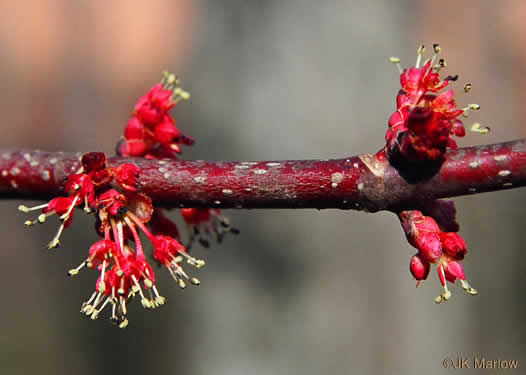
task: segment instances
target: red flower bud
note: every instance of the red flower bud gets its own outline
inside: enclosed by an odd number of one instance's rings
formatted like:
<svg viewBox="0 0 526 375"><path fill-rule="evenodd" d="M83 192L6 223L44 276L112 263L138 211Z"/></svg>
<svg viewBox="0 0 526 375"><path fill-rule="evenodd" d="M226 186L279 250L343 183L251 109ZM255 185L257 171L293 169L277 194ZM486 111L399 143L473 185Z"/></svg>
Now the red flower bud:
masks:
<svg viewBox="0 0 526 375"><path fill-rule="evenodd" d="M139 120L137 117L133 116L129 121L125 128L124 137L128 140L143 140L144 136L144 126Z"/></svg>
<svg viewBox="0 0 526 375"><path fill-rule="evenodd" d="M154 134L155 134L155 140L167 148L174 140L174 138L179 137L181 133L175 126L174 123L168 121L164 121L156 126Z"/></svg>
<svg viewBox="0 0 526 375"><path fill-rule="evenodd" d="M90 152L83 155L81 161L83 168L83 173L89 173L93 171L97 171L105 168L106 156L104 153L98 152Z"/></svg>
<svg viewBox="0 0 526 375"><path fill-rule="evenodd" d="M118 184L125 190L130 191L136 191L136 187L138 183L138 178L139 168L133 164L129 163L126 163L119 166L114 172L116 176Z"/></svg>
<svg viewBox="0 0 526 375"><path fill-rule="evenodd" d="M462 260L467 252L468 252L466 244L464 240L461 236L456 233L451 232L447 233L441 232L440 237L442 244L444 254L454 259Z"/></svg>
<svg viewBox="0 0 526 375"><path fill-rule="evenodd" d="M416 254L411 258L410 265L410 271L414 278L419 281L427 279L430 271L430 263L420 254Z"/></svg>

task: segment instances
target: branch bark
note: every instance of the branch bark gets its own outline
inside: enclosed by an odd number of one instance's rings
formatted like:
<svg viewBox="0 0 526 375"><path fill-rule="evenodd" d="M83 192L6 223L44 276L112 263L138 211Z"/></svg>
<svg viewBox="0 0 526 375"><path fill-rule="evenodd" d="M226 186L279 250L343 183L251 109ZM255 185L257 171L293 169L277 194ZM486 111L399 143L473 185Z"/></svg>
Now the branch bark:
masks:
<svg viewBox="0 0 526 375"><path fill-rule="evenodd" d="M520 187L526 185L526 139L497 144L477 146L449 151L439 171L430 178L416 183L400 175L399 171L374 154L360 155L342 159L324 160L237 162L220 162L153 160L115 157L109 159L108 165L112 167L124 163L135 163L140 169L138 190L147 194L158 204L165 207L265 208L331 208L363 210L373 212L381 210L395 211L418 208L421 201ZM81 153L72 153L14 150L0 151L0 198L10 198L49 199L61 194L61 189L66 176L79 170Z"/></svg>

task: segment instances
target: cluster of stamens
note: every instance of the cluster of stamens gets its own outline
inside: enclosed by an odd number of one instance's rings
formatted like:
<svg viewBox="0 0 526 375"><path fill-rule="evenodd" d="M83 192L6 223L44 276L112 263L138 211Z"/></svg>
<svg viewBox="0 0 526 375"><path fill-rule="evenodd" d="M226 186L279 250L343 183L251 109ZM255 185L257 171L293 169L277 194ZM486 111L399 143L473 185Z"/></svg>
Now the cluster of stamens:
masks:
<svg viewBox="0 0 526 375"><path fill-rule="evenodd" d="M468 251L465 242L461 236L454 232L447 232L441 229L441 226L430 216L423 215L421 211L415 210L409 211L402 211L398 214L403 228L409 243L419 251L411 258L410 265L410 270L413 276L417 281L417 286L428 277L431 264L436 264L438 276L442 287L442 292L435 300L436 303L449 300L452 295L447 286L447 282L454 283L458 277L462 287L466 292L475 296L478 292L470 286L466 279L461 261L463 260Z"/></svg>
<svg viewBox="0 0 526 375"><path fill-rule="evenodd" d="M181 209L181 214L186 224L190 238L186 248L191 247L196 238L202 246L208 248L210 245L210 238L215 238L218 243L221 243L225 234L230 233L235 234L239 234L239 229L232 227L228 218L223 215L218 209L189 208L185 209Z"/></svg>
<svg viewBox="0 0 526 375"><path fill-rule="evenodd" d="M19 210L26 213L38 210L43 211L36 219L26 221L26 226L45 222L50 216L58 215L61 223L55 236L48 244L49 249L60 247L60 238L63 232L71 223L76 208L82 208L87 213L93 213L97 220L97 231L104 239L93 244L86 259L67 273L71 276L77 275L83 268L98 269L99 275L93 294L82 306L81 311L95 320L107 306L111 306L111 319L124 329L128 324L126 303L138 295L144 308L153 309L165 304L165 298L159 294L155 281L155 273L146 259L138 231L145 235L153 246L153 258L167 269L180 288L185 288L187 284L200 285L199 279L188 275L181 265L185 262L198 269L206 263L189 255L188 250L196 237L204 247L209 247L209 240L213 235L220 243L226 233L239 233L217 209L182 209L183 218L189 229L189 242L187 247L181 245L176 223L165 215L166 210L161 207L155 207L149 197L137 192L138 168L133 164L123 164L115 168L106 167L106 156L102 153L89 153L82 156L81 167L77 172L68 176L64 185L65 197L58 197L45 204L33 207L20 206ZM195 140L182 134L169 112L180 101L189 99L190 94L180 87L178 78L173 74L165 72L161 82L138 100L131 118L125 129L124 136L117 146L118 155L159 159L176 159L181 150L180 145L192 145Z"/></svg>
<svg viewBox="0 0 526 375"><path fill-rule="evenodd" d="M43 210L36 220L26 222L27 226L45 222L49 216L59 215L61 222L58 232L48 245L49 250L59 246L61 233L71 224L75 209L84 205L83 210L96 216L97 222L97 232L104 238L90 247L88 257L76 267L68 271L68 276L76 276L83 268L98 269L99 275L93 294L82 306L81 311L95 320L107 306L111 306L111 319L122 328L128 326L127 311L127 302L138 295L144 308L149 309L159 307L165 303L165 298L160 295L156 286L154 271L146 259L139 234L139 229L153 245L153 256L156 261L165 266L181 288L187 286L183 280L187 280L194 285L199 285L199 279L189 276L182 268L183 261L197 268L203 266L205 262L189 255L186 248L175 239L167 235L153 234L148 227L154 210L151 199L147 196L136 191L138 180L138 168L132 164L123 164L115 168L109 168L105 166L106 156L101 153L87 153L81 159L82 166L77 173L68 176L65 186L68 197L58 197L45 204L33 207L20 206L19 210L25 213L36 210Z"/></svg>
<svg viewBox="0 0 526 375"><path fill-rule="evenodd" d="M457 148L456 142L450 136L464 137L465 131L462 121L457 117L461 116L467 117L470 111L481 109L478 104L470 104L461 109L457 108L452 90L437 94L450 83L458 80L458 75L448 76L441 80L439 74L447 65L444 59L438 57L441 52L439 45L433 44L433 56L422 64L425 49L423 45L418 48L415 66L405 70L401 67L399 58L391 57L390 61L396 65L400 74L401 89L396 97L397 109L391 116L388 123L389 128L386 134L386 154L391 159L401 159L412 162L420 162L428 160L441 160L447 148ZM490 128L482 128L479 123L475 123L470 129L475 132L487 133ZM472 85L468 82L464 87L464 92L468 93L471 89Z"/></svg>

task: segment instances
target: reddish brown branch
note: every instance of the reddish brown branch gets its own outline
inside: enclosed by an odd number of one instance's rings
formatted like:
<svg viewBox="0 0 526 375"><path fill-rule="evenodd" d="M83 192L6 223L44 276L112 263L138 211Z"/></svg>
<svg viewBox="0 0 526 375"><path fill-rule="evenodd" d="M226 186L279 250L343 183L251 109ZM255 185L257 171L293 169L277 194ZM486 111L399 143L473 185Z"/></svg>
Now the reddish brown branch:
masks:
<svg viewBox="0 0 526 375"><path fill-rule="evenodd" d="M132 162L140 168L139 190L146 193L162 206L179 207L259 208L333 208L375 211L417 207L421 200L452 197L518 187L526 185L526 139L499 144L470 147L448 152L446 160L437 174L427 181L419 183L408 183L393 167L371 155L361 155L343 159L327 160L240 162L163 161L114 157L109 160L109 165L113 166L126 162ZM79 154L12 150L0 152L0 192L4 198L17 198L46 199L58 195L66 175L79 169Z"/></svg>

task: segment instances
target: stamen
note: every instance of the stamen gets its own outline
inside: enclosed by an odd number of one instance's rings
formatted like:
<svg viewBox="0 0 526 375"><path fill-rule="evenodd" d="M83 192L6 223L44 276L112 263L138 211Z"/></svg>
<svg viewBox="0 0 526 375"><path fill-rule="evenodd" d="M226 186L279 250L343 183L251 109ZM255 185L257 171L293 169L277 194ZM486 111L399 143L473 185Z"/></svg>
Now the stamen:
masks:
<svg viewBox="0 0 526 375"><path fill-rule="evenodd" d="M66 213L64 213L61 217L60 215L60 220L64 221L68 219L72 211L76 205L77 200L78 202L79 195L77 194L73 200L72 204L71 204Z"/></svg>
<svg viewBox="0 0 526 375"><path fill-rule="evenodd" d="M469 130L476 133L485 134L489 133L490 129L490 127L482 127L481 129L481 124L479 123L474 123Z"/></svg>
<svg viewBox="0 0 526 375"><path fill-rule="evenodd" d="M102 264L101 274L100 279L101 280L99 284L99 291L103 293L105 290L106 286L104 280L106 264L106 263L105 259Z"/></svg>
<svg viewBox="0 0 526 375"><path fill-rule="evenodd" d="M81 310L79 310L83 313L86 313L87 309L87 308L95 298L97 294L96 290L91 296L88 301L84 302L81 307Z"/></svg>
<svg viewBox="0 0 526 375"><path fill-rule="evenodd" d="M120 308L123 315L127 315L126 302L123 296L120 296L119 300L120 304Z"/></svg>
<svg viewBox="0 0 526 375"><path fill-rule="evenodd" d="M149 300L145 297L138 281L134 274L133 276L132 274L132 279L137 289L137 292L140 294L141 298L141 303L144 308L151 308L152 306Z"/></svg>
<svg viewBox="0 0 526 375"><path fill-rule="evenodd" d="M157 289L155 285L152 288L153 292L155 295L155 303L158 305L164 305L166 300L166 299L159 294Z"/></svg>
<svg viewBox="0 0 526 375"><path fill-rule="evenodd" d="M478 291L472 287L470 285L466 280L460 280L461 285L464 290L468 293L472 295L477 295L478 293Z"/></svg>
<svg viewBox="0 0 526 375"><path fill-rule="evenodd" d="M183 289L185 288L185 284L180 277L178 277L175 271L170 267L167 268L169 272L172 277L178 284L181 289Z"/></svg>
<svg viewBox="0 0 526 375"><path fill-rule="evenodd" d="M447 285L447 281L445 275L444 266L440 263L437 267L439 274L439 278L442 285L442 290L443 290L441 294L435 298L435 303L439 304L443 301L447 301L449 300L451 296L451 292L448 290Z"/></svg>
<svg viewBox="0 0 526 375"><path fill-rule="evenodd" d="M177 76L175 74L165 71L163 71L163 77L161 81L166 87L175 85L179 83Z"/></svg>
<svg viewBox="0 0 526 375"><path fill-rule="evenodd" d="M98 318L98 315L105 307L111 300L112 299L108 296L104 302L99 309L93 311L93 312L91 315L91 319L94 320Z"/></svg>
<svg viewBox="0 0 526 375"><path fill-rule="evenodd" d="M435 43L434 45L433 43L433 50L434 52L431 58L430 68L431 67L433 67L435 60L438 54L440 54L441 50L439 45Z"/></svg>
<svg viewBox="0 0 526 375"><path fill-rule="evenodd" d="M123 318L125 319L119 324L119 328L123 329L127 327L129 323L127 318Z"/></svg>
<svg viewBox="0 0 526 375"><path fill-rule="evenodd" d="M397 69L398 69L400 74L404 73L403 72L403 70L400 64L400 59L397 57L390 57L389 60L392 63L396 65Z"/></svg>
<svg viewBox="0 0 526 375"><path fill-rule="evenodd" d="M463 114L461 114L465 117L468 117L469 115L469 111L472 110L478 110L480 109L480 105L476 104L467 104L469 105L462 109L463 110Z"/></svg>
<svg viewBox="0 0 526 375"><path fill-rule="evenodd" d="M49 212L41 214L37 217L37 219L32 220L28 220L23 223L27 226L31 226L34 225L38 223L41 224L46 222L47 217L51 216L55 214L55 212L54 210Z"/></svg>
<svg viewBox="0 0 526 375"><path fill-rule="evenodd" d="M62 222L55 236L48 244L48 249L50 250L54 248L60 247L60 242L59 240L62 233L64 229L65 222Z"/></svg>
<svg viewBox="0 0 526 375"><path fill-rule="evenodd" d="M69 276L74 276L78 274L81 269L85 266L86 266L87 262L85 261L84 261L77 267L69 270L68 273Z"/></svg>
<svg viewBox="0 0 526 375"><path fill-rule="evenodd" d="M27 213L31 211L38 210L45 208L49 205L48 204L47 202L46 204L44 204L32 207L28 207L24 205L20 205L18 206L18 210L24 213Z"/></svg>
<svg viewBox="0 0 526 375"><path fill-rule="evenodd" d="M84 201L85 206L84 207L84 211L87 213L91 213L91 210L88 203L88 198L86 194Z"/></svg>
<svg viewBox="0 0 526 375"><path fill-rule="evenodd" d="M469 93L470 92L472 88L472 84L470 83L466 83L464 87L464 91L465 93Z"/></svg>
<svg viewBox="0 0 526 375"><path fill-rule="evenodd" d="M192 265L197 268L199 268L205 265L205 261L203 260L197 259L189 255L184 251L181 251L183 250L177 252L186 258L187 263Z"/></svg>
<svg viewBox="0 0 526 375"><path fill-rule="evenodd" d="M435 72L438 73L439 73L441 69L446 67L447 65L445 59L441 58L439 61L438 65L435 66Z"/></svg>
<svg viewBox="0 0 526 375"><path fill-rule="evenodd" d="M118 319L116 315L116 310L117 306L114 300L112 298L112 309L111 318L110 318L113 323L117 323L118 321Z"/></svg>
<svg viewBox="0 0 526 375"><path fill-rule="evenodd" d="M145 277L143 283L144 281L144 283L147 288L151 288L153 287L153 283L149 278Z"/></svg>
<svg viewBox="0 0 526 375"><path fill-rule="evenodd" d="M421 61L425 51L425 48L423 44L422 45L421 44L417 50L417 59L415 65L416 68L420 68Z"/></svg>

